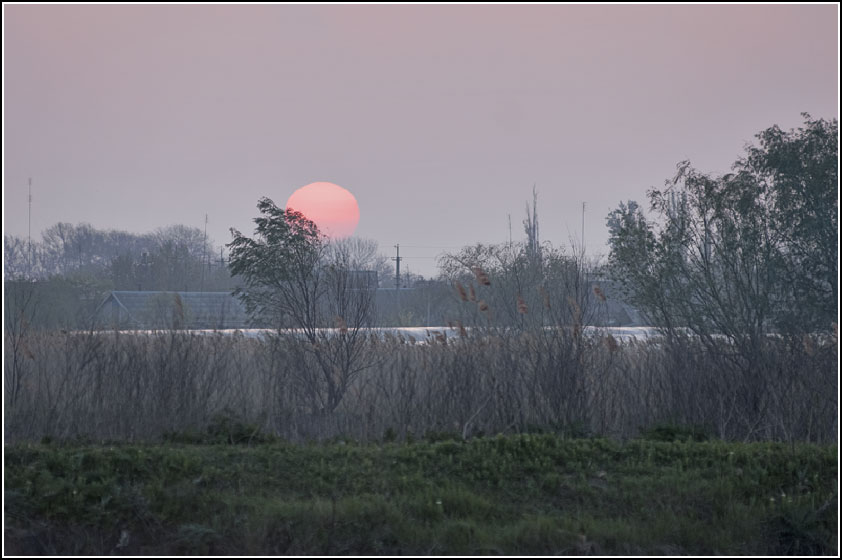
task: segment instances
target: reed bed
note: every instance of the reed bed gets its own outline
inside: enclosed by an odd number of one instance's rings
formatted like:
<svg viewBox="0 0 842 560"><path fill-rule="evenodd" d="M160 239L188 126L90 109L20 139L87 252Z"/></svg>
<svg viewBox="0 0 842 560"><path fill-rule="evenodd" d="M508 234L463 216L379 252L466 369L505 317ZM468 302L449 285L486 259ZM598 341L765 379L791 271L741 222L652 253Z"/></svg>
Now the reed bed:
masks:
<svg viewBox="0 0 842 560"><path fill-rule="evenodd" d="M36 441L42 438L129 441L154 441L186 434L204 434L222 418L259 433L295 442L349 438L359 441L400 440L447 434L465 438L502 433L551 432L573 437L592 436L630 438L656 426L691 426L708 437L739 441L762 440L836 442L838 415L837 340L776 338L767 340L758 359L748 363L735 357L725 342L717 349L688 338L674 341L618 341L612 336L582 336L578 329L501 331L466 331L458 338L431 335L422 345L398 336L367 336L354 342L356 375L337 386L325 357L343 357L349 333L313 344L292 336L272 335L256 338L163 331L131 336L118 332L30 332L7 338L5 349L5 433L7 441ZM330 391L341 391L338 407L326 408Z"/></svg>

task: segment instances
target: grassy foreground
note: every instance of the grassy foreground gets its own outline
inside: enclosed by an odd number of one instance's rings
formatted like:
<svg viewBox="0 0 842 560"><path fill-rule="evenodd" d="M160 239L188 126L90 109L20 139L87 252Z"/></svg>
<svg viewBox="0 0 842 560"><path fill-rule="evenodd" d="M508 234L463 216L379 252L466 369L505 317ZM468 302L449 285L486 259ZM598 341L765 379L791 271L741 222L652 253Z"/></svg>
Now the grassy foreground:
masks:
<svg viewBox="0 0 842 560"><path fill-rule="evenodd" d="M470 440L366 445L339 443L306 446L275 443L252 445L18 445L5 448L5 554L165 555L170 554L250 555L435 554L499 555L668 554L726 555L837 554L837 446L661 441L564 440L552 435L521 435Z"/></svg>

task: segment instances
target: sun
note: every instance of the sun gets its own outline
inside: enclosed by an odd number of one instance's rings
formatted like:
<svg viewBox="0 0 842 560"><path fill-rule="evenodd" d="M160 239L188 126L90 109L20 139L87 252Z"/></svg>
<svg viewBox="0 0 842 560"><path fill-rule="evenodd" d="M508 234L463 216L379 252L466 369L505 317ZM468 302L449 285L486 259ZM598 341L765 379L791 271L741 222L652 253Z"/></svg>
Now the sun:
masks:
<svg viewBox="0 0 842 560"><path fill-rule="evenodd" d="M347 190L335 184L328 182L314 182L297 189L289 198L286 204L286 209L293 209L300 212L315 223L324 234L332 238L348 237L353 234L358 224L360 215L358 204L353 194Z"/></svg>

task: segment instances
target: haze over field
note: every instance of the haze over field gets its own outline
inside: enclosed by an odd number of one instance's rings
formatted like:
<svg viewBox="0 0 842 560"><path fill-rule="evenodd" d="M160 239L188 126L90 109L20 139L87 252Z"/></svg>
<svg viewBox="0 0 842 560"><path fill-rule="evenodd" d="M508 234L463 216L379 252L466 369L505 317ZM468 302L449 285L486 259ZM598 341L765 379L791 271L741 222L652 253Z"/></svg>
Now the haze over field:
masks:
<svg viewBox="0 0 842 560"><path fill-rule="evenodd" d="M218 245L230 241L229 226L250 233L258 197L268 196L281 205L299 186L328 180L349 189L360 203L359 236L376 239L385 252L399 242L406 269L429 275L435 272L433 256L445 249L478 241L499 242L507 239L509 213L515 238L522 238L522 211L535 183L540 194L541 238L560 245L580 236L582 201L587 201L585 239L592 252L606 252L605 215L623 199L645 200L645 190L671 176L678 161L689 158L699 170L724 172L756 132L776 123L784 129L800 126L802 110L824 119L838 117L838 7L831 5L741 6L350 6L4 5L4 234L27 235L27 178L33 178L32 234L60 221L141 232L176 223L202 227L207 212L209 235Z"/></svg>
<svg viewBox="0 0 842 560"><path fill-rule="evenodd" d="M358 555L838 556L839 341L838 4L801 5L374 5L4 4L4 279L3 306L4 556Z"/></svg>

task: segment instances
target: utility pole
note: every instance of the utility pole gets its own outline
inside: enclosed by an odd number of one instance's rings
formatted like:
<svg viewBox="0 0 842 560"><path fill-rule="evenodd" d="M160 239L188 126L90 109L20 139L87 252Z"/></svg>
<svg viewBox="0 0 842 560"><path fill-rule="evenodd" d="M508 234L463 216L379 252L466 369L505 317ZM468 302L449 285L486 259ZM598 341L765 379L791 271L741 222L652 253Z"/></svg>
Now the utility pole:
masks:
<svg viewBox="0 0 842 560"><path fill-rule="evenodd" d="M395 278L396 290L395 295L396 299L397 315L400 319L400 262L402 259L399 254L399 244L395 244L396 252L396 257L391 258L396 262L396 280Z"/></svg>
<svg viewBox="0 0 842 560"><path fill-rule="evenodd" d="M225 263L223 255L223 247L220 247L220 257L219 261L220 273L220 278L224 278ZM227 286L231 287L230 280L227 284Z"/></svg>
<svg viewBox="0 0 842 560"><path fill-rule="evenodd" d="M31 176L28 181L29 190L28 195L28 205L29 209L28 212L28 256L27 260L28 266L27 278L31 281L32 261L31 229L31 212L32 200L31 187L32 181Z"/></svg>
<svg viewBox="0 0 842 560"><path fill-rule="evenodd" d="M207 258L207 232L208 216L206 212L205 219L204 235L203 246L203 257L201 279L201 284L200 291L203 292L204 290L204 284L205 268L208 267L209 269L209 262Z"/></svg>

